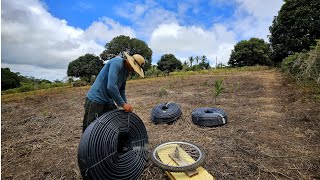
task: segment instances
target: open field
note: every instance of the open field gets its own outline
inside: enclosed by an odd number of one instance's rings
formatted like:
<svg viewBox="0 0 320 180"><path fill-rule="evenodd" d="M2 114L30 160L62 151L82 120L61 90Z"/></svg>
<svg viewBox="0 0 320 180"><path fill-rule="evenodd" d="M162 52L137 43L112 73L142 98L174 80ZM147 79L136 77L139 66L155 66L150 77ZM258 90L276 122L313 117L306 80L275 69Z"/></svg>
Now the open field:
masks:
<svg viewBox="0 0 320 180"><path fill-rule="evenodd" d="M307 89L298 88L294 83L287 81L279 71L266 69L257 71L224 71L226 72L173 76L129 81L127 87L127 98L135 107L134 112L143 120L148 132L150 150L163 141L183 140L192 142L202 147L207 154L204 167L218 179L320 179L320 103L315 101ZM83 105L88 87L80 87L76 88L64 87L20 94L3 95L1 103L1 174L2 179L81 179L77 164L77 148L82 132ZM221 107L227 112L229 124L215 128L202 128L191 123L191 110L201 107ZM150 122L150 110L159 103L171 101L176 102L181 106L183 114L179 120L170 125L155 125ZM140 179L166 179L165 173L149 161ZM218 79L223 79L226 89L217 100L218 105L214 103L213 92L213 82Z"/></svg>

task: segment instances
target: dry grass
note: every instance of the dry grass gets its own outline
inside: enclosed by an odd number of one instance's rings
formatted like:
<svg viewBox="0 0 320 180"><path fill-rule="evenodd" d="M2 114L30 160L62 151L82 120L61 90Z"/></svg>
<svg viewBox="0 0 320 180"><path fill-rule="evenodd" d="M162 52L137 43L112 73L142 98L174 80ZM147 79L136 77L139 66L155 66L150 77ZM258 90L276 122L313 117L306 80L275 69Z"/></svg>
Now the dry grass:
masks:
<svg viewBox="0 0 320 180"><path fill-rule="evenodd" d="M143 120L148 132L150 150L159 144L166 141L181 140L190 141L202 147L207 155L204 166L209 172L219 179L320 179L320 155L320 108L319 103L313 100L311 95L297 88L292 83L285 81L281 74L274 70L262 70L258 71L247 71L212 73L164 77L129 81L127 87L127 97L135 108L134 112ZM77 147L80 140L83 110L85 95L89 87L68 88L15 96L2 96L1 108L2 120L2 139L2 178L7 179L81 179L77 165ZM221 107L228 113L229 122L226 126L215 128L202 128L191 123L191 110L201 107ZM154 125L150 120L150 111L157 103L173 101L181 106L184 115L172 125ZM149 161L140 179L166 179L165 173ZM218 79L222 79L226 88L215 105L212 92L213 83ZM161 86L167 92L160 97Z"/></svg>

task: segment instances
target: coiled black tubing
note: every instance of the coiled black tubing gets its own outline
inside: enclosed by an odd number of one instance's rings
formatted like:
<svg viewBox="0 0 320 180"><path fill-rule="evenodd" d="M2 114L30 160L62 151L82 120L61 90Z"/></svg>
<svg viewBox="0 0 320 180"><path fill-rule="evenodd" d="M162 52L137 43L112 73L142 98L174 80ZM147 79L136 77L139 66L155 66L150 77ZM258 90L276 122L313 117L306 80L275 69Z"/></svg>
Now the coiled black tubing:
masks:
<svg viewBox="0 0 320 180"><path fill-rule="evenodd" d="M201 126L205 126L209 127L220 126L226 124L228 119L227 116L226 112L222 109L218 108L197 108L192 111L192 119L193 123Z"/></svg>
<svg viewBox="0 0 320 180"><path fill-rule="evenodd" d="M135 113L127 113L122 110L117 109L107 112L99 117L89 125L81 137L78 149L78 163L83 179L112 180L129 180L138 179L144 169L147 159L148 152L147 150L148 138L146 129L141 119Z"/></svg>
<svg viewBox="0 0 320 180"><path fill-rule="evenodd" d="M159 104L152 109L151 114L151 118L152 122L156 124L161 123L170 123L176 121L182 114L182 112L180 108L177 104L173 102L168 102L170 103L163 103Z"/></svg>

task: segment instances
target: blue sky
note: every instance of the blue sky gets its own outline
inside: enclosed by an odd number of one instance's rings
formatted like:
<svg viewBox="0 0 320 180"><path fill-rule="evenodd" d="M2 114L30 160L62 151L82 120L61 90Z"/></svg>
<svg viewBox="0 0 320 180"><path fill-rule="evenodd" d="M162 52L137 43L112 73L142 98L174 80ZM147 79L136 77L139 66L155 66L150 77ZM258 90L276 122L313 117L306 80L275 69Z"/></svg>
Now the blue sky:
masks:
<svg viewBox="0 0 320 180"><path fill-rule="evenodd" d="M211 66L215 66L215 59L226 64L232 49L238 41L255 37L261 38L267 41L268 29L272 22L273 17L277 15L283 3L281 0L185 0L172 1L168 0L136 0L130 1L116 0L42 0L2 0L1 5L1 67L8 67L15 72L19 72L23 75L52 80L65 78L68 63L87 53L92 53L98 55L104 50L104 45L118 35L125 35L144 40L153 51L153 64L156 64L162 54L171 53L183 62L190 56L204 55L208 57Z"/></svg>

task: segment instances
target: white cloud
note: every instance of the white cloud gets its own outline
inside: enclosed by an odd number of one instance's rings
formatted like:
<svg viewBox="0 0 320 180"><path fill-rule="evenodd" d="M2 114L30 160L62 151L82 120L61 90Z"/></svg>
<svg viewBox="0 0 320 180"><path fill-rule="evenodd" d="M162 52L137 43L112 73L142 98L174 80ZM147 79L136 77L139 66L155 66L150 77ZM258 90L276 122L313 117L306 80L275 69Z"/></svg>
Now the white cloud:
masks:
<svg viewBox="0 0 320 180"><path fill-rule="evenodd" d="M118 22L106 17L104 17L97 21L93 22L89 28L87 28L84 34L85 38L88 39L94 40L100 42L104 44L110 41L115 37L119 35L127 35L133 38L136 37L135 31L132 28L123 26Z"/></svg>
<svg viewBox="0 0 320 180"><path fill-rule="evenodd" d="M268 41L267 35L269 34L269 27L272 25L273 17L277 15L284 1L278 0L272 0L268 1L260 0L235 0L239 5L235 12L234 16L236 20L229 24L231 29L236 32L240 39L248 39L254 37L262 38L267 41Z"/></svg>
<svg viewBox="0 0 320 180"><path fill-rule="evenodd" d="M59 19L53 16L45 9L45 5L37 0L4 0L2 3L2 15L1 23L2 27L1 36L2 66L13 64L28 67L35 67L35 69L25 68L31 72L23 71L27 74L32 74L37 78L50 78L46 73L40 74L37 68L45 68L41 71L47 70L52 73L51 69L64 69L66 77L66 70L69 62L87 53L92 53L98 55L104 50L104 46L106 42L111 40L115 36L123 34L133 36L135 36L135 32L129 27L125 27L116 22L111 19L103 18L99 21L93 22L91 26L84 30L77 28L68 25L66 20ZM17 71L17 66L11 66L13 71Z"/></svg>
<svg viewBox="0 0 320 180"><path fill-rule="evenodd" d="M282 6L283 2L282 0L271 0L267 1L263 0L236 0L239 4L240 2L240 8L238 8L247 12L253 16L259 18L266 18L268 19L273 18L274 15L277 15L278 11L279 11L281 6Z"/></svg>
<svg viewBox="0 0 320 180"><path fill-rule="evenodd" d="M143 2L145 3L127 3L116 9L117 14L125 18L126 18L132 22L134 27L140 38L145 39L149 38L154 29L155 29L160 25L166 23L176 23L178 22L177 18L177 14L166 9L156 2L151 0L147 1Z"/></svg>
<svg viewBox="0 0 320 180"><path fill-rule="evenodd" d="M152 33L149 44L153 51L159 55L171 53L177 56L178 59L185 60L190 56L199 56L206 55L210 61L210 65L215 65L215 60L217 56L219 62L226 64L228 62L231 51L235 43L235 34L232 32L227 30L225 26L218 24L214 25L211 29L205 30L199 27L195 26L181 26L175 23L169 24L162 24ZM153 60L158 61L158 58Z"/></svg>

